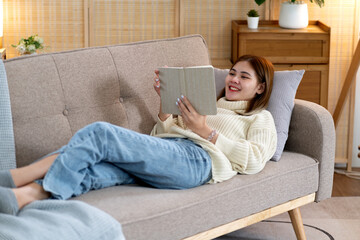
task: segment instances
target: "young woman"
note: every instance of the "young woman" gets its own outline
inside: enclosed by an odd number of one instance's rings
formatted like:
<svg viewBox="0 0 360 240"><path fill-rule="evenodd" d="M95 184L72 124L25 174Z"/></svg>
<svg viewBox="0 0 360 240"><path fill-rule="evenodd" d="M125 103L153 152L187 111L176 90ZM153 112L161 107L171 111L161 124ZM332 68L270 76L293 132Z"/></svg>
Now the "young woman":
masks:
<svg viewBox="0 0 360 240"><path fill-rule="evenodd" d="M89 125L78 131L71 139L68 144L57 151L30 165L8 171L0 171L0 213L16 214L19 209L33 201L49 198L66 199L85 193L91 190L117 185L141 182L156 188L179 189L193 188L200 185L225 181L238 174L253 174L262 170L275 151L277 142L275 126L271 114L265 110L271 93L274 70L270 62L261 57L247 55L239 58L234 64L225 80L224 96L217 101L218 113L213 116L203 116L198 114L186 97L180 96L177 102L181 115L177 117L162 112L161 105L157 123L149 136L103 122L97 122ZM159 72L155 70L154 88L160 97L160 85Z"/></svg>

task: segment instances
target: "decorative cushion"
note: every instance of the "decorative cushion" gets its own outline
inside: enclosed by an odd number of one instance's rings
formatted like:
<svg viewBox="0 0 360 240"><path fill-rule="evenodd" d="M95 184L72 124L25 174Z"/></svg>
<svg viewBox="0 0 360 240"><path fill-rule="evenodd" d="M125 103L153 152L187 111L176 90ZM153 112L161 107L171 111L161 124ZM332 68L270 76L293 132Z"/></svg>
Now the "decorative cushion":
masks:
<svg viewBox="0 0 360 240"><path fill-rule="evenodd" d="M12 116L10 102L10 98L8 89L8 85L6 73L3 61L0 59L0 169L11 169L16 167L15 149L14 140L13 129Z"/></svg>
<svg viewBox="0 0 360 240"><path fill-rule="evenodd" d="M305 71L306 70L294 70L292 71L276 71L274 74L274 79L273 88L269 103L267 110L271 112L275 122L277 133L277 148L275 153L271 160L275 161L279 161L283 151L286 142L288 137L288 133L292 112L294 105L294 101L297 89Z"/></svg>
<svg viewBox="0 0 360 240"><path fill-rule="evenodd" d="M294 105L294 100L296 93L297 89L305 71L306 70L294 70L292 71L275 71L274 76L273 88L269 103L267 110L271 113L274 119L276 127L278 140L277 144L277 148L275 153L271 160L275 161L279 161L283 151L286 142L288 137L288 133L291 116ZM222 69L214 68L216 85L218 95L225 86L225 78L228 73L229 69Z"/></svg>
<svg viewBox="0 0 360 240"><path fill-rule="evenodd" d="M214 68L214 72L215 78L216 90L217 96L218 98L220 94L223 89L224 89L225 85L225 79L229 72L229 69L224 69Z"/></svg>

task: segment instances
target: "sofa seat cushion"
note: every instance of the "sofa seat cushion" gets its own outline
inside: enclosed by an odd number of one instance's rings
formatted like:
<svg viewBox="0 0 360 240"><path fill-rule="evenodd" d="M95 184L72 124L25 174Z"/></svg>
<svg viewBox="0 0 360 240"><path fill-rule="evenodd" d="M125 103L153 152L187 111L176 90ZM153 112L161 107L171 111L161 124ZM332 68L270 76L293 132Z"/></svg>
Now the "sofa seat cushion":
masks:
<svg viewBox="0 0 360 240"><path fill-rule="evenodd" d="M301 154L285 151L280 162L269 162L261 173L253 175L239 175L225 182L213 185L206 185L186 190L161 190L137 185L117 186L90 192L74 199L86 202L110 214L122 224L126 239L172 239L181 239L252 214L302 196L316 192L318 188L318 163L313 159Z"/></svg>

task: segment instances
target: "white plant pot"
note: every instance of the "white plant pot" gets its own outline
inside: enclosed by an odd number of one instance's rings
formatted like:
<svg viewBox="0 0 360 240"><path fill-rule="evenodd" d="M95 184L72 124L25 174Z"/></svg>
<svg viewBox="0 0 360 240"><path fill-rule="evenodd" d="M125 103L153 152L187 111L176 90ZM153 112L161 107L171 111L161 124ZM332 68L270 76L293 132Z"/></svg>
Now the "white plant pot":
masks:
<svg viewBox="0 0 360 240"><path fill-rule="evenodd" d="M308 8L306 3L303 3L299 4L295 3L283 2L281 6L279 19L279 23L280 27L284 28L297 29L306 28L308 25Z"/></svg>
<svg viewBox="0 0 360 240"><path fill-rule="evenodd" d="M259 18L260 17L247 17L248 28L251 29L256 29L258 28Z"/></svg>

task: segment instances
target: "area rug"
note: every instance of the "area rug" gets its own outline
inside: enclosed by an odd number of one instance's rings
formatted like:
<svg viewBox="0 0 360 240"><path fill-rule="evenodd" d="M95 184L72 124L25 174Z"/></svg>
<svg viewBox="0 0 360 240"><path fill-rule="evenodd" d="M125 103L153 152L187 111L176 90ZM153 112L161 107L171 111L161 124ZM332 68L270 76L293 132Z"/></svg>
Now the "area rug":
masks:
<svg viewBox="0 0 360 240"><path fill-rule="evenodd" d="M360 239L360 197L336 197L317 203L312 203L302 207L300 209L303 220L306 235L308 240L351 240ZM215 239L217 240L289 240L296 239L296 237L288 214L286 213L277 216L242 229Z"/></svg>

